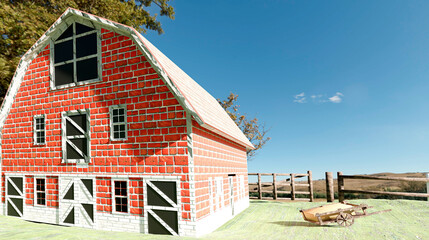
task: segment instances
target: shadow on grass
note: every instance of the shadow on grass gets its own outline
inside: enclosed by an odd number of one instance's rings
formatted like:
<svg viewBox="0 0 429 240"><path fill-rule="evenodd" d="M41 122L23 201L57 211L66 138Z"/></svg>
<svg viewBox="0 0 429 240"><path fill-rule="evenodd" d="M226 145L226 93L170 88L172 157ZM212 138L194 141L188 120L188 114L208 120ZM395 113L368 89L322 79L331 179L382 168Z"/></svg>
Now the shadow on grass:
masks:
<svg viewBox="0 0 429 240"><path fill-rule="evenodd" d="M271 222L269 223L274 224L287 227L322 227L334 227L336 226L327 225L323 225L323 226L316 224L311 223L302 221L278 221L274 222Z"/></svg>

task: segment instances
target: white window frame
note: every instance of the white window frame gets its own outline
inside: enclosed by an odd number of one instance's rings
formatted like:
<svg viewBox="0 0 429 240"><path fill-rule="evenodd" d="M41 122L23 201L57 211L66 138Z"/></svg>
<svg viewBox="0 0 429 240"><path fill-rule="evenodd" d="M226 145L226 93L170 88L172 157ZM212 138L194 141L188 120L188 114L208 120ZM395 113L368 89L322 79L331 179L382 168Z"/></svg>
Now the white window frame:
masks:
<svg viewBox="0 0 429 240"><path fill-rule="evenodd" d="M208 179L209 195L209 205L210 213L214 212L213 211L213 186L212 179L210 176Z"/></svg>
<svg viewBox="0 0 429 240"><path fill-rule="evenodd" d="M102 65L101 60L102 60L101 37L101 28L97 25L90 21L83 20L77 19L73 19L68 21L66 19L63 26L57 28L61 29L63 30L57 32L51 37L50 42L50 84L51 90L62 89L77 86L98 82L102 80ZM76 59L76 38L82 37L93 33L97 33L97 53L92 55L83 57ZM77 70L76 66L77 62L87 59L97 57L98 73L98 78L77 82ZM73 40L73 59L64 62L56 63L54 62L54 58L55 43L59 43L64 42L69 40ZM55 66L60 66L69 63L73 63L74 67L73 78L73 83L55 86ZM95 30L76 35L76 24L74 23L78 23L95 29ZM71 25L73 26L73 33L72 37L70 37L56 41L56 40Z"/></svg>
<svg viewBox="0 0 429 240"><path fill-rule="evenodd" d="M35 115L33 121L33 130L34 134L33 135L34 145L46 145L46 119L44 114L40 115ZM37 119L41 119L39 118L43 118L44 122L44 128L41 130L37 130L37 126L36 125ZM37 143L37 132L44 132L44 142L42 143Z"/></svg>
<svg viewBox="0 0 429 240"><path fill-rule="evenodd" d="M46 188L47 183L46 176L34 176L34 206L45 207L47 206L47 190L46 192L47 186ZM45 187L44 191L45 195L45 204L38 204L37 201L37 193L42 191L37 191L37 179L43 179L45 182Z"/></svg>
<svg viewBox="0 0 429 240"><path fill-rule="evenodd" d="M120 141L127 140L128 138L128 133L127 135L128 130L127 125L127 106L123 104L118 104L120 105L115 105L109 106L110 122L110 140L113 141ZM115 110L116 109L124 109L124 122L122 123L113 123L113 110ZM125 137L123 138L114 138L114 126L116 125L125 125Z"/></svg>
<svg viewBox="0 0 429 240"><path fill-rule="evenodd" d="M86 165L91 162L91 148L90 127L91 129L90 122L90 110L88 109L84 109L82 110L75 110L64 112L62 112L62 163L74 163L82 165ZM66 117L76 115L80 115L82 114L86 114L87 127L86 132L84 136L86 137L88 142L87 147L87 155L85 159L73 159L67 160L66 156L66 138L67 140L66 131Z"/></svg>
<svg viewBox="0 0 429 240"><path fill-rule="evenodd" d="M120 214L122 215L126 214L126 215L130 213L130 196L129 183L129 179L121 178L116 178L111 180L112 192L112 213L116 214ZM115 187L114 183L117 181L119 181L126 182L126 186L127 194L126 199L127 197L127 212L122 212L116 211L116 200ZM122 197L123 199L123 196L119 196L117 197Z"/></svg>
<svg viewBox="0 0 429 240"><path fill-rule="evenodd" d="M216 184L216 205L219 209L223 207L224 205L224 201L223 184L223 177L217 177L215 178ZM220 197L220 201L219 199ZM218 202L219 201L221 202Z"/></svg>

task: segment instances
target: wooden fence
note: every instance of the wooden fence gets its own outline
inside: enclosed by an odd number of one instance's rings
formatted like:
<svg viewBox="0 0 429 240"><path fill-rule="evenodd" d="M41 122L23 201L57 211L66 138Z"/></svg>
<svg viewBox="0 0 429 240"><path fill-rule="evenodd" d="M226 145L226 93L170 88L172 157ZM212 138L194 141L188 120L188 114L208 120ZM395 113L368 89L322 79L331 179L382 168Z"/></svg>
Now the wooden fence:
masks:
<svg viewBox="0 0 429 240"><path fill-rule="evenodd" d="M308 170L306 174L292 173L248 173L249 176L255 175L258 176L258 183L249 183L249 193L258 193L258 197L249 197L255 199L271 199L278 200L276 199L293 200L301 200L308 201L312 202L314 200L313 193L313 189L312 172ZM261 176L272 176L272 182L261 182ZM289 176L289 178L284 181L277 181L277 176ZM307 183L296 182L296 179L302 178L307 176ZM282 191L277 189L283 186L290 186L290 191ZM308 187L308 191L297 191L295 187ZM296 194L304 194L309 196L309 198L296 198ZM279 197L278 194L289 194L292 196L289 198ZM273 197L263 197L261 193L271 193ZM273 187L269 190L264 190L263 187ZM257 186L257 190L250 189L255 185Z"/></svg>
<svg viewBox="0 0 429 240"><path fill-rule="evenodd" d="M405 181L424 182L429 183L429 175L425 178L418 178L396 177L381 177L377 176L359 175L343 175L341 171L337 173L338 185L338 196L340 202L344 201L344 193L352 193L373 194L394 195L399 196L422 197L427 197L429 201L429 184L426 185L428 186L427 193L420 193L400 192L375 191L359 190L355 190L345 189L344 184L344 179L360 179L383 180L392 180Z"/></svg>

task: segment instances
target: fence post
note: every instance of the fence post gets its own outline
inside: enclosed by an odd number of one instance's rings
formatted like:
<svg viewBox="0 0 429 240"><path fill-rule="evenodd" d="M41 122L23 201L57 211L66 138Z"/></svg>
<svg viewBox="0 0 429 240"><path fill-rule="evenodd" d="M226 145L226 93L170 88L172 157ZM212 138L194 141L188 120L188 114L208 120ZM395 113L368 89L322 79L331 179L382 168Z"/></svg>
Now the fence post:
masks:
<svg viewBox="0 0 429 240"><path fill-rule="evenodd" d="M344 180L342 176L343 175L342 172L337 172L338 189L338 194L339 202L343 202L344 200L344 191L343 193L344 187Z"/></svg>
<svg viewBox="0 0 429 240"><path fill-rule="evenodd" d="M295 174L293 173L291 173L291 200L295 200Z"/></svg>
<svg viewBox="0 0 429 240"><path fill-rule="evenodd" d="M333 173L331 172L327 172L325 173L326 177L326 194L327 202L333 202L334 200L334 188L333 177Z"/></svg>
<svg viewBox="0 0 429 240"><path fill-rule="evenodd" d="M308 176L309 189L310 195L310 202L313 202L314 201L313 186L312 175L312 171L309 170L308 172L307 170Z"/></svg>
<svg viewBox="0 0 429 240"><path fill-rule="evenodd" d="M276 177L276 173L273 173L273 199L276 200L277 198L277 190Z"/></svg>
<svg viewBox="0 0 429 240"><path fill-rule="evenodd" d="M258 173L258 198L261 199L262 199L261 183L261 175L262 174Z"/></svg>
<svg viewBox="0 0 429 240"><path fill-rule="evenodd" d="M426 184L426 190L429 195L429 181L427 181ZM426 173L426 178L429 179L429 173ZM429 197L428 196L427 201L429 201Z"/></svg>

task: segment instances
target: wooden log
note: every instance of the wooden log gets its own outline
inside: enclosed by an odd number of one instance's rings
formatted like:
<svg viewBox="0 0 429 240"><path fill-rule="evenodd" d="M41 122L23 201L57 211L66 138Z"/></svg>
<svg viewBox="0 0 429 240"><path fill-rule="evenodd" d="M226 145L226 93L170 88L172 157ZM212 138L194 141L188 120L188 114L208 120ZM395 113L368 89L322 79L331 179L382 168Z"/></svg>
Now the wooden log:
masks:
<svg viewBox="0 0 429 240"><path fill-rule="evenodd" d="M258 195L259 199L262 199L261 184L261 175L262 174L258 173L258 191L259 191Z"/></svg>
<svg viewBox="0 0 429 240"><path fill-rule="evenodd" d="M295 194L301 194L310 195L310 192L308 191L295 191Z"/></svg>
<svg viewBox="0 0 429 240"><path fill-rule="evenodd" d="M327 172L325 173L326 177L326 192L327 202L333 202L334 200L334 187L333 176L332 172Z"/></svg>
<svg viewBox="0 0 429 240"><path fill-rule="evenodd" d="M310 187L310 184L306 183L306 184L299 183L295 183L295 186L298 187Z"/></svg>
<svg viewBox="0 0 429 240"><path fill-rule="evenodd" d="M427 193L417 193L399 192L393 192L375 191L357 190L342 190L342 192L347 193L354 193L373 194L377 194L390 195L401 196L420 197L429 197L429 194Z"/></svg>
<svg viewBox="0 0 429 240"><path fill-rule="evenodd" d="M309 196L310 198L310 202L313 202L314 201L313 186L312 175L312 171L308 170L310 171L307 171L308 175L308 180L309 188L310 196Z"/></svg>
<svg viewBox="0 0 429 240"><path fill-rule="evenodd" d="M277 193L284 194L291 194L291 191L277 191Z"/></svg>
<svg viewBox="0 0 429 240"><path fill-rule="evenodd" d="M294 200L295 200L295 174L292 173L291 176L291 199Z"/></svg>
<svg viewBox="0 0 429 240"><path fill-rule="evenodd" d="M398 177L381 177L377 176L359 175L342 175L343 178L352 179L363 179L382 180L391 180L408 181L427 182L429 182L429 177L425 178L416 178Z"/></svg>
<svg viewBox="0 0 429 240"><path fill-rule="evenodd" d="M342 172L337 172L338 189L338 194L339 202L343 202L344 200L344 180L342 174L343 176Z"/></svg>
<svg viewBox="0 0 429 240"><path fill-rule="evenodd" d="M276 173L273 173L273 199L276 200L277 198L277 187L276 182L277 184L276 179Z"/></svg>

